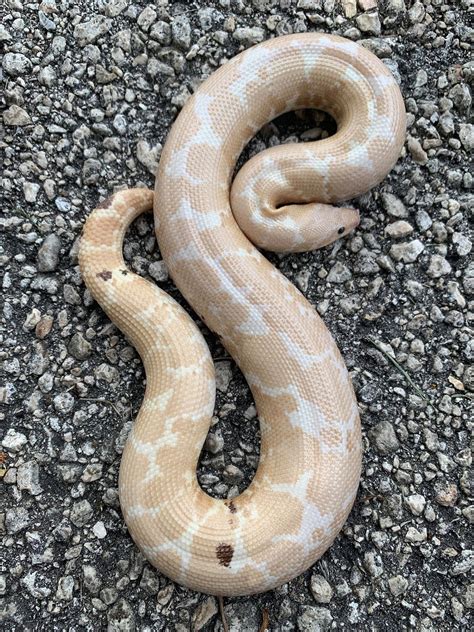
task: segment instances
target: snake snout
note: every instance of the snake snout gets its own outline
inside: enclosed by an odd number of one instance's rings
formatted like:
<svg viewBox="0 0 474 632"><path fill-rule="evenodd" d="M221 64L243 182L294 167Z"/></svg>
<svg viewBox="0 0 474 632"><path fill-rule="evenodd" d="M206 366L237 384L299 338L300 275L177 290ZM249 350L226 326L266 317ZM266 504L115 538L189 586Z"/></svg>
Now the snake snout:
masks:
<svg viewBox="0 0 474 632"><path fill-rule="evenodd" d="M342 237L342 236L346 235L359 225L360 221L360 214L358 209L350 207L339 209L339 215L338 219L340 223L338 230L338 236Z"/></svg>

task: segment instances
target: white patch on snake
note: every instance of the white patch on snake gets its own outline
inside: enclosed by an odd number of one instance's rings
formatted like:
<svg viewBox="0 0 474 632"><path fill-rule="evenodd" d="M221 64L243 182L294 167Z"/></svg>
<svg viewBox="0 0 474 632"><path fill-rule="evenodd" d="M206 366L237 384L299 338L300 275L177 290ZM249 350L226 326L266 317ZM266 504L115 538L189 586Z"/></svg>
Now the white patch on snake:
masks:
<svg viewBox="0 0 474 632"><path fill-rule="evenodd" d="M374 75L372 74L367 77L368 80L373 89L376 96L378 96L384 92L386 88L393 89L394 85L396 81L393 75L384 75L386 74Z"/></svg>
<svg viewBox="0 0 474 632"><path fill-rule="evenodd" d="M199 232L210 230L222 225L224 214L217 211L210 211L204 212L196 210L187 199L183 198L177 211L171 216L171 220L192 222L196 227Z"/></svg>
<svg viewBox="0 0 474 632"><path fill-rule="evenodd" d="M161 512L161 508L159 506L153 507L143 507L142 505L136 504L128 507L124 510L126 521L130 521L147 517L154 518Z"/></svg>
<svg viewBox="0 0 474 632"><path fill-rule="evenodd" d="M245 55L242 59L242 63L238 66L238 77L228 88L229 92L238 98L241 103L248 108L247 88L254 82L258 80L258 73L263 68L267 68L270 61L275 54L269 49L264 47L262 48L256 47L246 51ZM249 63L252 70L252 75L248 73Z"/></svg>
<svg viewBox="0 0 474 632"><path fill-rule="evenodd" d="M222 139L216 131L213 118L209 111L210 105L214 103L215 97L198 91L194 94L193 101L194 111L200 123L199 131L188 141L189 146L195 146L203 144L220 149L222 144Z"/></svg>
<svg viewBox="0 0 474 632"><path fill-rule="evenodd" d="M347 151L344 161L349 165L355 168L363 169L366 171L374 171L375 168L367 147L363 144L355 143L354 146Z"/></svg>
<svg viewBox="0 0 474 632"><path fill-rule="evenodd" d="M278 332L278 336L284 345L288 355L305 369L307 369L314 364L318 364L334 356L332 349L328 348L321 352L315 354L307 353L297 341L286 332Z"/></svg>
<svg viewBox="0 0 474 632"><path fill-rule="evenodd" d="M248 304L246 305L249 309L249 313L246 321L239 324L236 328L237 331L252 336L261 336L269 334L269 329L264 320L264 316L263 311L252 305Z"/></svg>
<svg viewBox="0 0 474 632"><path fill-rule="evenodd" d="M328 514L321 515L319 508L312 503L308 497L309 484L314 474L310 471L305 471L299 478L296 484L275 484L271 485L272 491L279 493L287 494L296 499L302 504L302 516L297 533L273 536L272 542L276 543L281 542L291 542L303 547L306 556L321 543L312 541L315 530L322 530L328 536L332 517Z"/></svg>
<svg viewBox="0 0 474 632"><path fill-rule="evenodd" d="M356 68L349 66L347 66L344 72L343 77L351 83L356 83L361 80L361 75L357 70Z"/></svg>
<svg viewBox="0 0 474 632"><path fill-rule="evenodd" d="M324 52L330 55L334 51L339 51L344 53L352 57L358 57L360 50L360 45L353 42L341 40L335 40L330 37L331 36L327 37L323 35L318 40L316 47L319 48L323 47ZM329 51L325 50L329 48Z"/></svg>
<svg viewBox="0 0 474 632"><path fill-rule="evenodd" d="M192 148L192 144L188 142L179 149L175 150L169 159L165 167L166 175L170 178L184 178L194 185L204 184L203 180L192 176L189 172L187 161Z"/></svg>
<svg viewBox="0 0 474 632"><path fill-rule="evenodd" d="M148 556L156 557L169 551L178 556L180 560L180 566L179 573L180 581L184 582L186 578L186 574L193 559L192 546L194 538L201 528L202 525L211 520L213 515L217 513L220 506L220 502L215 502L200 520L198 516L194 516L190 519L186 528L180 536L174 539L165 541L157 545L143 547L144 553ZM175 502L179 502L178 498Z"/></svg>
<svg viewBox="0 0 474 632"><path fill-rule="evenodd" d="M201 184L205 181L190 175L187 163L191 151L195 146L203 145L220 149L222 144L222 140L215 130L213 120L208 108L214 100L213 96L196 92L193 98L193 105L194 111L200 123L199 130L191 136L187 142L179 149L172 153L166 166L166 174L172 178L185 178L192 184Z"/></svg>
<svg viewBox="0 0 474 632"><path fill-rule="evenodd" d="M174 390L175 389L171 388L154 396L148 396L143 402L141 410L145 411L150 410L155 410L159 412L163 412L166 408L169 402L174 394Z"/></svg>
<svg viewBox="0 0 474 632"><path fill-rule="evenodd" d="M371 131L371 135L373 139L377 138L382 139L386 141L392 141L394 134L393 121L386 115L381 114L377 116L373 124L373 131Z"/></svg>
<svg viewBox="0 0 474 632"><path fill-rule="evenodd" d="M299 399L294 398L296 409L288 415L290 422L293 427L299 428L304 432L316 439L319 443L322 452L326 454L338 454L342 456L348 452L348 435L354 430L355 421L358 417L358 411L355 405L348 419L327 419L319 406L312 402L307 400L300 396Z"/></svg>
<svg viewBox="0 0 474 632"><path fill-rule="evenodd" d="M199 375L202 371L203 363L208 359L206 358L196 363L191 365L171 367L166 367L164 371L168 374L172 376L176 379L180 379L186 376Z"/></svg>

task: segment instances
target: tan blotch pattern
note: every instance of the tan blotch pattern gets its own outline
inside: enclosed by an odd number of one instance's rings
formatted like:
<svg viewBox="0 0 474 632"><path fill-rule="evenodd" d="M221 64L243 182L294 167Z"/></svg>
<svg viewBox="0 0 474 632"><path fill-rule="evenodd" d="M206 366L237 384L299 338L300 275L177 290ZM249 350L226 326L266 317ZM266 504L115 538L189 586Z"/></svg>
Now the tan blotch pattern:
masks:
<svg viewBox="0 0 474 632"><path fill-rule="evenodd" d="M200 591L218 595L243 595L268 590L300 574L323 554L343 526L354 500L360 475L361 445L358 411L350 379L334 341L313 307L260 253L255 246L281 251L299 251L324 246L350 231L359 221L357 210L330 205L365 192L384 178L397 160L405 135L405 111L398 87L385 65L359 44L329 35L301 34L272 39L237 56L207 79L189 100L171 130L161 158L155 192L139 189L118 192L95 209L86 223L80 249L80 266L87 286L108 315L131 340L143 359L148 381L143 404L127 442L122 459L119 484L122 510L132 537L151 562L173 580ZM211 499L200 487L196 478L196 466L213 414L215 391L214 369L206 344L190 317L165 292L127 270L122 257L122 237L133 219L153 205L159 247L178 288L210 329L217 333L245 375L254 397L261 425L261 457L256 476L247 490L232 500ZM250 160L231 183L235 162L247 142L264 124L285 111L310 107L327 110L337 122L337 133L327 140L269 148Z"/></svg>

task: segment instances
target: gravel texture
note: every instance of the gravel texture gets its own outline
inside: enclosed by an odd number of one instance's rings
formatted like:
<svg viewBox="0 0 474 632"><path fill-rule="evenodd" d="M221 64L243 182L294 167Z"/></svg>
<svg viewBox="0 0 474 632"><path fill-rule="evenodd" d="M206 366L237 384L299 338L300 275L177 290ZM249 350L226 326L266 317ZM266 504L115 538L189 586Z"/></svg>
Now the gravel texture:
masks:
<svg viewBox="0 0 474 632"><path fill-rule="evenodd" d="M137 1L3 0L0 7L2 103L3 211L0 260L3 268L3 319L1 402L3 479L0 524L4 562L0 581L4 630L171 630L222 630L215 599L176 586L146 563L127 534L117 502L117 477L121 451L144 392L144 373L139 357L84 290L77 264L77 246L82 224L94 204L120 186L153 185L153 173L172 121L196 86L219 65L245 47L280 34L321 30L357 39L383 59L400 82L408 113L407 143L397 167L378 188L354 201L361 210L361 225L351 236L320 252L269 258L315 305L336 338L352 374L362 414L365 457L359 496L345 528L327 554L308 572L279 589L259 596L224 601L231 631L257 631L266 607L272 630L468 630L474 601L472 525L474 514L470 489L472 402L474 387L472 320L474 265L468 226L474 133L470 117L474 64L468 59L473 30L466 25L469 0L223 0L208 2ZM255 408L243 378L214 337L200 324L216 359L218 393L215 417L198 467L202 487L214 496L231 497L247 486L258 464L259 442ZM252 142L245 155L278 143L321 138L334 130L331 120L317 112L288 115L266 126ZM150 219L138 219L125 244L125 254L130 266L179 298L156 247Z"/></svg>

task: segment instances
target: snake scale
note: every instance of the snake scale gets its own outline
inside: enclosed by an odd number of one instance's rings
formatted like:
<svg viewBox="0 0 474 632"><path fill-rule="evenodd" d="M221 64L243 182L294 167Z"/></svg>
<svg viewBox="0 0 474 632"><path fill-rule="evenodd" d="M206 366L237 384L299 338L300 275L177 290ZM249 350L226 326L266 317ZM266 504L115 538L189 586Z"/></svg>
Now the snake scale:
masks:
<svg viewBox="0 0 474 632"><path fill-rule="evenodd" d="M229 61L204 81L183 108L171 130L160 159L154 194L145 188L119 191L98 205L87 220L80 245L80 269L91 294L135 346L144 363L147 379L143 403L126 443L120 467L119 490L122 511L131 536L150 562L168 577L195 590L221 596L246 595L271 589L302 573L326 551L342 527L354 503L361 471L361 436L357 404L346 367L328 329L301 293L263 256L258 248L283 252L308 250L325 246L351 231L360 222L357 210L332 205L368 191L385 177L399 156L405 135L405 110L399 88L386 66L363 46L339 37L313 33L278 37L250 48ZM195 469L211 422L215 398L215 374L208 347L194 322L172 298L148 281L127 270L121 249L125 232L136 217L153 206L159 248L176 286L207 326L217 334L242 371L253 394L261 428L261 457L255 477L245 492L229 500L214 499L201 490ZM246 144L264 124L287 111L314 107L329 112L337 123L337 132L328 139L272 147L251 158L232 180L236 161Z"/></svg>

